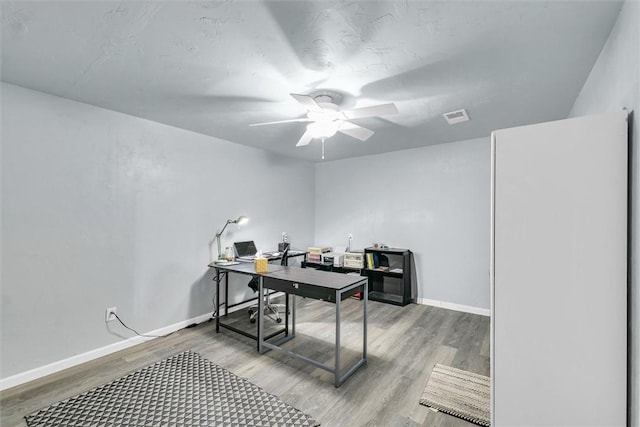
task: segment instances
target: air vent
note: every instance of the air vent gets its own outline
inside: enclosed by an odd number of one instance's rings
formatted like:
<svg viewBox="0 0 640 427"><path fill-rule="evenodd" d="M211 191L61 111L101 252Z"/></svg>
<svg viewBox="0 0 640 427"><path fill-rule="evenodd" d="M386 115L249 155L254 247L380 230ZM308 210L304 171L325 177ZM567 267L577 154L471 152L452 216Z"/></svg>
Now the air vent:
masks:
<svg viewBox="0 0 640 427"><path fill-rule="evenodd" d="M443 114L449 125L451 125L467 121L469 120L469 117L465 109L462 109L454 111Z"/></svg>

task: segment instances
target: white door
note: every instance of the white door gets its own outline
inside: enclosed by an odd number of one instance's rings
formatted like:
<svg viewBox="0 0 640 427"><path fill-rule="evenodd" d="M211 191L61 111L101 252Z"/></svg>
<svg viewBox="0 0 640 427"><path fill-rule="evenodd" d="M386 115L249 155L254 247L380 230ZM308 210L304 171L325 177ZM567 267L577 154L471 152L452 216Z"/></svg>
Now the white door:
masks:
<svg viewBox="0 0 640 427"><path fill-rule="evenodd" d="M624 426L626 422L627 171L627 113L620 112L559 121L496 131L492 135L492 260L491 264L492 304L492 426Z"/></svg>

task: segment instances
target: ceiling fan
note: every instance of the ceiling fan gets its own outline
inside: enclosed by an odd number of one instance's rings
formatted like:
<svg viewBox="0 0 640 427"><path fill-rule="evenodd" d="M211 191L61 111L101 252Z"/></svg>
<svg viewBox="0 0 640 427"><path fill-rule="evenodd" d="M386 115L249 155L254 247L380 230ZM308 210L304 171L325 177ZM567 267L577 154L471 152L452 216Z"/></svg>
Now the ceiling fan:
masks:
<svg viewBox="0 0 640 427"><path fill-rule="evenodd" d="M334 97L327 94L311 95L289 94L308 110L306 117L287 120L250 124L249 126L258 126L296 122L310 122L307 126L306 130L295 146L304 146L309 144L313 138L327 138L333 136L337 131L362 141L367 141L375 132L347 120L393 114L398 113L396 106L392 103L342 110L334 101Z"/></svg>

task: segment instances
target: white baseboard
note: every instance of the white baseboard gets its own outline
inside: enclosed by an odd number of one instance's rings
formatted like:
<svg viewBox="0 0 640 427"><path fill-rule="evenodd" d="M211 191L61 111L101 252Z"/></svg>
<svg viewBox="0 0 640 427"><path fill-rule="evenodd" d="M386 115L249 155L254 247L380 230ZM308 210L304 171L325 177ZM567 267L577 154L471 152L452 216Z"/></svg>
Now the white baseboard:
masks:
<svg viewBox="0 0 640 427"><path fill-rule="evenodd" d="M476 307L463 305L441 301L423 298L417 298L416 302L422 305L426 305L448 309L456 311L464 312L481 315L485 316L490 317L490 309Z"/></svg>
<svg viewBox="0 0 640 427"><path fill-rule="evenodd" d="M38 379L63 370L116 352L156 338L135 336L128 339L124 340L52 363L2 379L0 379L0 391ZM429 299L418 298L416 302L423 305L427 305L469 313L490 316L490 310ZM165 335L184 328L192 324L203 322L211 318L213 313L208 313L152 331L144 333L150 335ZM252 301L236 306L229 310L230 313L250 306L256 302ZM277 293L272 296L277 296L282 295L282 293Z"/></svg>
<svg viewBox="0 0 640 427"><path fill-rule="evenodd" d="M38 379L43 377L66 369L130 347L143 342L157 338L135 336L134 337L80 354L27 371L6 378L0 379L0 391ZM152 331L144 333L150 335L165 335L184 328L195 323L201 323L212 317L213 313L209 313L187 320L183 321Z"/></svg>
<svg viewBox="0 0 640 427"><path fill-rule="evenodd" d="M11 376L6 378L0 379L0 391L38 379L63 370L116 352L156 338L150 337L145 337L135 336L125 340L96 349L62 360ZM157 335L162 336L184 328L195 323L200 323L205 321L212 317L213 313L211 312L152 331L144 333L147 335ZM238 305L229 309L230 313L249 307L256 304L257 300L253 300ZM271 296L274 297L284 295L283 293L277 292Z"/></svg>

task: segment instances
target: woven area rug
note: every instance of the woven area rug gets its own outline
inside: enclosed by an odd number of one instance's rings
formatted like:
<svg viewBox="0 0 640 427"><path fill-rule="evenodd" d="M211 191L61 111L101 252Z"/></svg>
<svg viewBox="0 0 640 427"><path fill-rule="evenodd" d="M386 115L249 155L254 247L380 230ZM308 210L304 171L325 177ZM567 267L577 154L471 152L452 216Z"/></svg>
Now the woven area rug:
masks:
<svg viewBox="0 0 640 427"><path fill-rule="evenodd" d="M420 401L422 404L482 426L490 426L490 381L489 377L484 376L443 365L436 364L432 371L431 375Z"/></svg>
<svg viewBox="0 0 640 427"><path fill-rule="evenodd" d="M189 351L179 354L70 399L57 403L26 416L28 427L55 426L73 427L78 426L241 426L319 426L315 420L253 384L216 365L194 352Z"/></svg>

